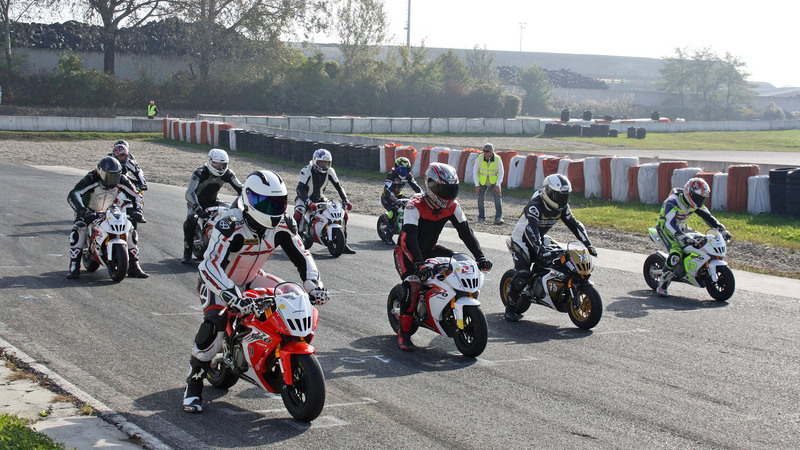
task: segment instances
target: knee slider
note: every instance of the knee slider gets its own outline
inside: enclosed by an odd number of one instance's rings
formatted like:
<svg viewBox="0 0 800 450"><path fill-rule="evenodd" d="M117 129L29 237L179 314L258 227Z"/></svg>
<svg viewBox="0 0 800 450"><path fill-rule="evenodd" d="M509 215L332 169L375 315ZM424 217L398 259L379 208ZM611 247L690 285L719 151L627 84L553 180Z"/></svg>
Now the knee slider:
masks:
<svg viewBox="0 0 800 450"><path fill-rule="evenodd" d="M668 255L666 262L666 267L670 269L671 269L677 266L680 262L682 258L682 253L673 252Z"/></svg>
<svg viewBox="0 0 800 450"><path fill-rule="evenodd" d="M524 270L519 270L514 276L511 281L511 289L518 292L523 290L529 279L531 275L530 271Z"/></svg>
<svg viewBox="0 0 800 450"><path fill-rule="evenodd" d="M201 325L195 337L195 344L198 349L204 350L210 347L213 343L217 336L217 332L218 328L214 323L206 319Z"/></svg>

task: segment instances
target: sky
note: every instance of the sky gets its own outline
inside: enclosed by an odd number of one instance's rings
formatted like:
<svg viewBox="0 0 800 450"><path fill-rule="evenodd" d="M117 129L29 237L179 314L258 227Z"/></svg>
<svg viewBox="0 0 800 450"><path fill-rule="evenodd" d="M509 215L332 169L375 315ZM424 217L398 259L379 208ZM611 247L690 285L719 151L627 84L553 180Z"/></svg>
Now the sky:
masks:
<svg viewBox="0 0 800 450"><path fill-rule="evenodd" d="M419 45L424 39L425 47L437 47L471 49L477 46L491 50L523 51L538 52L588 54L660 58L674 56L676 48L709 48L720 57L730 53L745 62L750 81L764 81L779 87L800 87L800 0L750 2L703 0L628 1L622 2L576 0L562 1L510 0L411 0L411 45ZM390 44L405 45L409 0L384 0L390 23ZM335 42L335 38L319 38L317 42Z"/></svg>

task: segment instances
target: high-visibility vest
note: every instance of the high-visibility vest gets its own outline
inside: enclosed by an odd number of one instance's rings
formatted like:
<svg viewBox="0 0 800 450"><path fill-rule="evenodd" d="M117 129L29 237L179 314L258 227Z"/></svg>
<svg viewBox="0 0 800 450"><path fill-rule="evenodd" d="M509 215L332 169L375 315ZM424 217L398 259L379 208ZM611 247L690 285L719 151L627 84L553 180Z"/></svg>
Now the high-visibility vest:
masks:
<svg viewBox="0 0 800 450"><path fill-rule="evenodd" d="M499 158L493 155L492 161L486 161L482 155L480 158L480 165L478 173L480 185L487 185L486 181L488 176L489 181L489 185L495 185L497 182L499 171L497 166Z"/></svg>
<svg viewBox="0 0 800 450"><path fill-rule="evenodd" d="M147 108L148 116L150 117L155 116L156 112L156 106L153 104L149 104Z"/></svg>

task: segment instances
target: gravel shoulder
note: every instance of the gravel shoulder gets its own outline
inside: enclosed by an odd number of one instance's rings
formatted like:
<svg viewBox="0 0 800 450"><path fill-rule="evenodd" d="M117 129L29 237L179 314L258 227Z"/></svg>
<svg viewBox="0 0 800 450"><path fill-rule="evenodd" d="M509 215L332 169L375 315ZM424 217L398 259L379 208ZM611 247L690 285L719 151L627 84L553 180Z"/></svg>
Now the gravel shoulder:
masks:
<svg viewBox="0 0 800 450"><path fill-rule="evenodd" d="M29 165L62 165L89 170L96 166L98 160L110 152L114 141L40 142L14 141L7 140L0 145L0 161ZM149 142L131 141L131 151L145 172L148 181L184 187L188 185L192 171L204 163L206 152L200 149ZM738 241L733 241L726 258L733 268L768 273L781 276L800 277L800 252L792 250ZM474 222L477 216L477 196L472 189L463 189L459 196L460 202L474 230L509 236L527 200L508 196L503 199L505 226ZM381 182L338 173L350 200L354 205L354 212L377 217L384 211L379 201ZM647 254L655 250L647 235L600 228L587 228L590 238L596 247ZM284 178L290 190L290 202L294 202L292 192L297 183L300 168L265 162L259 159L230 152L231 166L241 181L252 171L266 168L277 172ZM477 146L486 141L484 137L461 138L436 137L436 143L455 146ZM566 241L574 239L566 226L555 226L550 234L557 240ZM529 143L512 142L513 138L495 138L493 142L497 148L518 148ZM549 148L559 145L562 141L521 138ZM493 215L494 207L491 197L486 201L487 215ZM575 209L574 214L580 220L582 211ZM223 193L235 194L227 186ZM654 224L658 211L654 205Z"/></svg>

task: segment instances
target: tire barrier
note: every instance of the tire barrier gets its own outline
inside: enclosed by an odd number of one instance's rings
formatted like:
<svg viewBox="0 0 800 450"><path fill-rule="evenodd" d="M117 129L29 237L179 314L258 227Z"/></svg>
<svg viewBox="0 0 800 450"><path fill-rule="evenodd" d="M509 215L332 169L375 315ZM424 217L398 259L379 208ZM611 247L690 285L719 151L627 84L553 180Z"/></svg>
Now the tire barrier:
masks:
<svg viewBox="0 0 800 450"><path fill-rule="evenodd" d="M586 198L601 198L602 194L601 167L601 163L602 157L587 157L584 161L584 169L583 173L584 177L584 193Z"/></svg>
<svg viewBox="0 0 800 450"><path fill-rule="evenodd" d="M225 148L230 148L230 134L232 134L232 129L221 129L218 134L218 138L219 146Z"/></svg>
<svg viewBox="0 0 800 450"><path fill-rule="evenodd" d="M388 173L389 169L394 166L395 156L395 151L397 144L392 143L388 143L383 146L382 152L383 158L380 162L380 171L384 173ZM414 164L414 160L411 160L412 164Z"/></svg>
<svg viewBox="0 0 800 450"><path fill-rule="evenodd" d="M658 191L659 181L659 171L660 163L655 163L648 163L640 165L637 179L639 196L639 201L646 204L660 204Z"/></svg>
<svg viewBox="0 0 800 450"><path fill-rule="evenodd" d="M450 151L448 150L443 150L438 153L438 156L437 161L440 163L447 164L449 163L449 159Z"/></svg>
<svg viewBox="0 0 800 450"><path fill-rule="evenodd" d="M516 189L521 187L524 174L524 171L526 156L517 155L512 158L508 172L506 172L505 177L507 180L507 187L511 189Z"/></svg>
<svg viewBox="0 0 800 450"><path fill-rule="evenodd" d="M614 157L601 157L600 164L600 178L601 194L601 198L609 200L612 198L611 169L611 162Z"/></svg>
<svg viewBox="0 0 800 450"><path fill-rule="evenodd" d="M787 215L787 210L786 180L788 172L800 169L797 167L787 167L785 168L781 168L771 169L768 174L769 178L769 184L771 211L772 215Z"/></svg>
<svg viewBox="0 0 800 450"><path fill-rule="evenodd" d="M504 175L501 185L503 187L507 187L508 175L510 168L510 164L513 158L518 155L518 151L498 151L497 154L501 159L503 165Z"/></svg>
<svg viewBox="0 0 800 450"><path fill-rule="evenodd" d="M462 152L461 150L454 150L450 149L449 155L448 164L455 168L457 171L460 164L460 163Z"/></svg>
<svg viewBox="0 0 800 450"><path fill-rule="evenodd" d="M702 179L707 182L711 190L709 198L707 201L707 205L710 209L713 199L714 187L714 177L718 172L698 172L695 176Z"/></svg>
<svg viewBox="0 0 800 450"><path fill-rule="evenodd" d="M585 159L580 159L576 160L571 160L567 170L567 176L572 185L573 192L578 193L585 193L584 163Z"/></svg>
<svg viewBox="0 0 800 450"><path fill-rule="evenodd" d="M638 166L639 161L638 157L614 157L610 162L610 178L611 200L624 202L628 200L630 183L629 179L630 175L630 167ZM637 194L638 196L638 187Z"/></svg>
<svg viewBox="0 0 800 450"><path fill-rule="evenodd" d="M468 148L462 150L462 153L459 159L459 164L457 168L457 172L459 179L466 183L471 182L472 176L471 172L472 168L470 161L474 161L473 155L477 155L481 152L477 149ZM469 179L467 178L469 173Z"/></svg>
<svg viewBox="0 0 800 450"><path fill-rule="evenodd" d="M727 197L728 175L727 173L718 173L714 175L711 197L711 210L727 210Z"/></svg>
<svg viewBox="0 0 800 450"><path fill-rule="evenodd" d="M569 157L565 156L559 160L559 164L558 166L557 173L567 176L568 172L568 168L571 161L570 161Z"/></svg>
<svg viewBox="0 0 800 450"><path fill-rule="evenodd" d="M728 175L727 194L727 209L731 212L741 212L747 210L748 200L748 186L747 181L748 177L759 175L760 170L758 165L752 164L745 164L741 165L733 165L728 167L727 171Z"/></svg>
<svg viewBox="0 0 800 450"><path fill-rule="evenodd" d="M537 164L538 158L543 155L539 154L529 153L526 157L523 176L522 185L523 189L530 189L534 188L536 180L536 176Z"/></svg>
<svg viewBox="0 0 800 450"><path fill-rule="evenodd" d="M695 168L679 168L674 170L671 177L671 188L680 188L684 187L686 182L690 179L695 177L698 173L702 172L702 168L693 167Z"/></svg>
<svg viewBox="0 0 800 450"><path fill-rule="evenodd" d="M751 214L756 215L770 212L769 181L769 175L757 175L748 177L747 182L748 191L747 202L747 211Z"/></svg>
<svg viewBox="0 0 800 450"><path fill-rule="evenodd" d="M660 203L664 201L670 194L672 187L671 181L673 171L676 169L688 167L688 161L664 161L659 163L658 168L658 185L657 194L658 192L657 202ZM641 185L640 187L640 193L641 191Z"/></svg>
<svg viewBox="0 0 800 450"><path fill-rule="evenodd" d="M638 128L636 128L636 133L635 137L638 139L645 139L646 135L646 129L642 127Z"/></svg>
<svg viewBox="0 0 800 450"><path fill-rule="evenodd" d="M473 173L473 168L479 157L481 152L476 149L474 152L470 152L466 160L465 165L465 169L463 181L468 184L474 184Z"/></svg>
<svg viewBox="0 0 800 450"><path fill-rule="evenodd" d="M628 193L626 201L631 202L639 201L638 178L639 170L640 166L638 164L628 167Z"/></svg>
<svg viewBox="0 0 800 450"><path fill-rule="evenodd" d="M426 171L430 163L430 156L432 147L428 147L421 149L419 156L419 173L423 175Z"/></svg>
<svg viewBox="0 0 800 450"><path fill-rule="evenodd" d="M786 185L785 189L786 205L786 214L792 217L800 218L800 169L789 171L786 175Z"/></svg>

